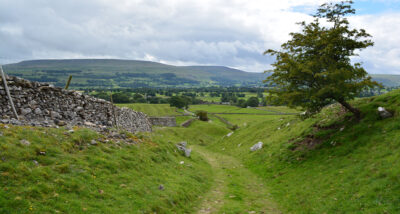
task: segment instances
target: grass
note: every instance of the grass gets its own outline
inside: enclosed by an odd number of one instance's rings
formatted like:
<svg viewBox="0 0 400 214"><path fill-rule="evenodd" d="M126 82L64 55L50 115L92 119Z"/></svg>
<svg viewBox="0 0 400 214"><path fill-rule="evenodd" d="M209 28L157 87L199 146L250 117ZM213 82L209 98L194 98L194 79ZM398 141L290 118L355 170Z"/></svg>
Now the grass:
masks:
<svg viewBox="0 0 400 214"><path fill-rule="evenodd" d="M134 104L117 104L117 106L122 107L127 107L132 109L138 111L142 112L150 116L174 116L181 115L180 113L176 112L176 108L174 107L170 107L170 105L168 104L142 104L136 103Z"/></svg>
<svg viewBox="0 0 400 214"><path fill-rule="evenodd" d="M357 122L347 119L348 114L342 114L340 109L337 105L327 108L320 114L315 117L303 121L293 116L286 116L244 117L240 115L224 115L229 121L247 123L247 126L239 129L232 136L208 145L209 149L234 156L242 160L249 169L262 178L268 184L271 194L285 213L400 213L400 199L396 196L400 194L400 160L400 126L398 120L400 93L396 91L379 97L356 100L355 105L359 107L365 115L363 121ZM311 134L321 139L321 144L314 149L292 150L296 147L294 142L299 142ZM379 120L376 110L379 105L395 112L395 117L383 120ZM255 152L250 152L249 148L260 140L265 144L263 149ZM327 128L314 129L315 126Z"/></svg>
<svg viewBox="0 0 400 214"><path fill-rule="evenodd" d="M136 143L131 145L121 142L112 141L95 145L88 144L92 140L104 137L88 129L78 129L70 135L63 128L57 129L12 126L8 129L1 125L0 151L0 213L124 213L128 211L132 213L168 213L172 212L185 213L192 212L194 206L198 203L197 196L208 190L212 176L209 165L196 153L190 158L186 158L176 151L174 143L178 140L172 136L167 139L143 135L136 136L128 135ZM22 138L28 140L31 145L25 145L21 143ZM160 184L164 186L164 190L159 189ZM186 164L179 164L182 160Z"/></svg>

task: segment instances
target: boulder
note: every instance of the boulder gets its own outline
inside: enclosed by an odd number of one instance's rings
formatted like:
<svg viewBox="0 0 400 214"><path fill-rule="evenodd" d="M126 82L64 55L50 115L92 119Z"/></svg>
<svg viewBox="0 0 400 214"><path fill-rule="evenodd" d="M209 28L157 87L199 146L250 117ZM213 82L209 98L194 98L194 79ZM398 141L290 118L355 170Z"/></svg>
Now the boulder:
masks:
<svg viewBox="0 0 400 214"><path fill-rule="evenodd" d="M24 139L23 139L19 142L22 144L28 146L31 144L28 140Z"/></svg>
<svg viewBox="0 0 400 214"><path fill-rule="evenodd" d="M252 151L260 150L262 148L263 144L262 142L258 142L258 143L254 145L249 149Z"/></svg>
<svg viewBox="0 0 400 214"><path fill-rule="evenodd" d="M191 149L185 147L187 146L187 142L185 141L183 141L179 143L176 146L178 149L179 150L183 152L186 157L190 157L191 153Z"/></svg>
<svg viewBox="0 0 400 214"><path fill-rule="evenodd" d="M393 116L392 114L383 107L378 107L378 112L380 117L383 119L389 118Z"/></svg>

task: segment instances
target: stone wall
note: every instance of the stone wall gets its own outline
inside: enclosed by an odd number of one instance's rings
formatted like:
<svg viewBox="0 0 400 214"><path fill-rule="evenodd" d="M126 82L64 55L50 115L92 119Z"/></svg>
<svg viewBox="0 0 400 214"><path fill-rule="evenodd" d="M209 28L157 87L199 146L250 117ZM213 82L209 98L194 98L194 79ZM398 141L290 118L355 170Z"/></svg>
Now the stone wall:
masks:
<svg viewBox="0 0 400 214"><path fill-rule="evenodd" d="M151 124L147 116L141 112L137 112L127 108L120 108L116 107L107 101L82 94L78 92L70 90L66 90L43 83L33 82L19 78L10 76L6 77L12 98L20 118L19 122L15 120L4 88L2 82L0 82L0 122L5 123L22 124L39 126L66 125L75 125L90 126L100 128L105 128L117 125L119 127L131 132L147 131L151 131Z"/></svg>
<svg viewBox="0 0 400 214"><path fill-rule="evenodd" d="M173 127L177 126L176 122L176 118L174 117L151 117L149 118L152 125L156 126L160 126Z"/></svg>

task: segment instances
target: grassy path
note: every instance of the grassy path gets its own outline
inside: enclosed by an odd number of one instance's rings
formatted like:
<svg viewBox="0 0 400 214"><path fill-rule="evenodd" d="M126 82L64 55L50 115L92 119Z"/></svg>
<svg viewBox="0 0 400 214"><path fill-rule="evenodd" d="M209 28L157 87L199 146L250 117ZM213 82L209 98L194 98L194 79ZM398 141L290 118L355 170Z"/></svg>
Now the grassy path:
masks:
<svg viewBox="0 0 400 214"><path fill-rule="evenodd" d="M209 162L213 169L214 173L214 183L212 188L205 196L201 198L202 202L198 209L198 213L276 213L280 213L275 204L270 199L267 189L258 177L248 170L238 161L233 157L212 152L200 146L194 146L193 149L198 152Z"/></svg>

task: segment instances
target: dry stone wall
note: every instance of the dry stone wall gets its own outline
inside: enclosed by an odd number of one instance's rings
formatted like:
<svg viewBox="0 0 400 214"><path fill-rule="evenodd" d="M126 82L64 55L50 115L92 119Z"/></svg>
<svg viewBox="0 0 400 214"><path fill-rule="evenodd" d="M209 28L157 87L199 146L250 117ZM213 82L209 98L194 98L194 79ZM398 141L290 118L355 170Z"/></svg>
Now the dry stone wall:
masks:
<svg viewBox="0 0 400 214"><path fill-rule="evenodd" d="M176 118L174 117L150 117L150 121L152 125L156 126L160 126L173 127L177 126L176 122Z"/></svg>
<svg viewBox="0 0 400 214"><path fill-rule="evenodd" d="M43 83L33 82L16 77L10 76L6 77L12 98L20 118L19 122L13 118L13 113L3 85L0 86L0 123L10 123L18 125L22 124L39 126L66 125L75 125L88 126L100 128L105 128L117 125L119 127L131 132L151 131L151 124L147 115L141 112L137 112L127 108L120 108L116 107L107 101L82 94L78 92L70 90L66 90Z"/></svg>

